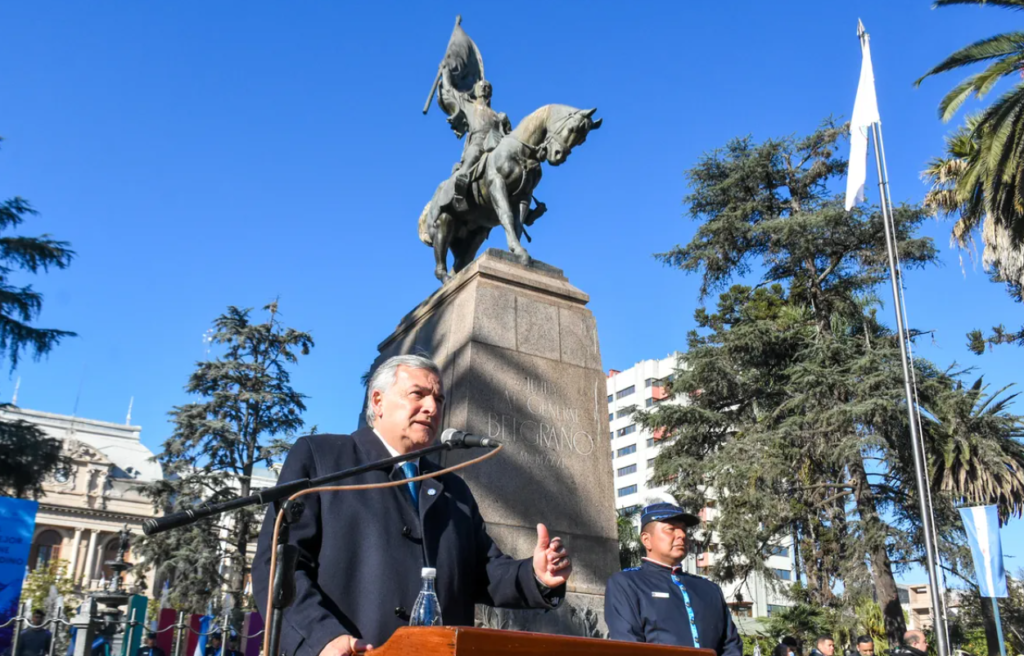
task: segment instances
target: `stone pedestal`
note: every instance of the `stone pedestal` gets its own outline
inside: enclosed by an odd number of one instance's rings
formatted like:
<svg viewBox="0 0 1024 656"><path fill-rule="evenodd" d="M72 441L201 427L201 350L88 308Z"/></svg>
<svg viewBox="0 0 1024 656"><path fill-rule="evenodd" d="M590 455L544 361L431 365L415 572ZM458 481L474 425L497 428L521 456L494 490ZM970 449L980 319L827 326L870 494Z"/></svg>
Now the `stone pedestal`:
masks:
<svg viewBox="0 0 1024 656"><path fill-rule="evenodd" d="M491 535L505 552L517 558L530 557L536 542L536 523L544 522L553 536L562 536L572 552L574 564L567 602L555 612L478 609L478 621L490 627L590 636L604 630L603 599L605 581L618 567L616 523L605 376L602 370L595 319L586 306L589 296L572 286L560 270L538 262L523 267L506 252L491 249L402 319L394 333L380 344L375 367L392 355L420 353L433 357L442 368L446 397L444 424L503 441L504 451L488 461L460 472L472 488ZM448 454L447 464L480 454L474 450Z"/></svg>

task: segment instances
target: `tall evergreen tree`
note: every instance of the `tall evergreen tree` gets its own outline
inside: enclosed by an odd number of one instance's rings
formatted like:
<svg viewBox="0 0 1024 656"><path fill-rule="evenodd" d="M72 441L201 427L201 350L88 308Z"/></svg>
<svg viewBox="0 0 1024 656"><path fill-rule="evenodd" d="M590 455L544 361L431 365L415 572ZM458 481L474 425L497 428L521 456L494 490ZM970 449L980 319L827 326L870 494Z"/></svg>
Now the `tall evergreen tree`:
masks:
<svg viewBox="0 0 1024 656"><path fill-rule="evenodd" d="M214 322L213 344L223 346L222 356L198 364L185 389L203 400L174 408L170 413L175 428L157 458L164 470L165 479L151 484L146 490L159 508L174 511L201 503L211 503L252 493L252 479L256 466L269 466L289 449L291 436L303 427L304 395L292 388L288 366L298 363L298 355L307 355L314 344L311 334L282 326L276 301L263 309L270 315L264 323L253 323L250 310L231 307ZM248 552L254 541L262 515L259 510L243 509L223 518L146 538L139 549L147 562L161 564L158 579L171 578L171 603L201 613L211 600L218 606L217 592L227 583L235 608L243 608L244 582L249 570ZM232 564L223 575L220 566L225 557Z"/></svg>
<svg viewBox="0 0 1024 656"><path fill-rule="evenodd" d="M12 279L18 272L34 274L49 272L50 268L63 269L69 266L75 254L67 242L56 240L46 234L36 237L10 233L16 229L29 217L38 214L25 199L16 196L0 202L0 316L0 356L10 362L9 371L13 372L24 355L28 354L37 360L51 351L64 338L76 335L71 332L33 325L42 311L43 295L28 285L16 284ZM63 464L60 441L46 436L44 432L30 423L21 420L0 422L0 462L6 463L0 470L0 491L18 497L28 495L37 496L45 479Z"/></svg>
<svg viewBox="0 0 1024 656"><path fill-rule="evenodd" d="M689 405L662 406L639 417L649 427L662 429L673 440L656 466L656 480L673 482L679 496L696 500L720 489L719 518L712 528L731 548L716 566L716 574L728 580L762 569L765 551L794 533L813 602L835 606L834 585L842 579L849 596L869 585L882 608L890 641L898 641L905 626L893 569L918 555L910 532L883 519L893 503L902 503L887 484L895 473L887 461L908 462L909 446L896 341L874 316L875 288L887 279L885 237L879 212L857 209L847 213L827 184L845 173L847 163L835 153L844 129L829 120L807 138L786 137L756 144L749 138L734 139L723 149L705 155L688 174L692 192L687 198L690 217L702 223L691 242L658 256L664 263L701 275L702 298L745 276L758 280L758 288L735 286L720 296L717 312L697 311L698 326L670 391L690 397ZM930 240L914 236L928 214L918 206L895 207L896 239L904 265L917 268L934 262L937 253Z"/></svg>

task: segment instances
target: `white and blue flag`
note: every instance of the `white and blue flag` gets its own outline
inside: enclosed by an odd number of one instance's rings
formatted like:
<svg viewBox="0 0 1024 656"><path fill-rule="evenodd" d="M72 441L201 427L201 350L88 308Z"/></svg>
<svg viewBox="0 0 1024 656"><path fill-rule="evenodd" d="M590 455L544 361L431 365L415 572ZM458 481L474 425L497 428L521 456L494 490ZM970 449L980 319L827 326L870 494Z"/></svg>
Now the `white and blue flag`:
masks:
<svg viewBox="0 0 1024 656"><path fill-rule="evenodd" d="M193 656L205 656L205 653L209 636L205 634L211 633L213 622L215 618L211 613L210 615L208 607L208 614L200 618L199 634L198 638Z"/></svg>
<svg viewBox="0 0 1024 656"><path fill-rule="evenodd" d="M966 531L973 557L980 596L1002 598L1007 597L1007 587L999 533L999 520L996 506L979 506L959 509Z"/></svg>

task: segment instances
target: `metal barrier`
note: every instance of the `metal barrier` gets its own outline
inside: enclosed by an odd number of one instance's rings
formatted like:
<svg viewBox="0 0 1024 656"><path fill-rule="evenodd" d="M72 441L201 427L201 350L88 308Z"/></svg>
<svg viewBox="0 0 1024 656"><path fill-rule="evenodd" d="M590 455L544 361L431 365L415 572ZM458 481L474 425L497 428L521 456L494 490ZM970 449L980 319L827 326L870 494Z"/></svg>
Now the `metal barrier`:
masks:
<svg viewBox="0 0 1024 656"><path fill-rule="evenodd" d="M56 656L58 626L64 627L63 633L68 633L66 642L71 640L69 630L73 623L70 619L65 619L63 608L57 608L57 617L48 619L37 625L31 622L31 614L26 611L28 604L21 609L20 614L1 624L0 628L5 628L14 624L13 638L11 646L11 656L17 656L22 631L29 629L37 629L44 628L50 631L51 637L48 656ZM184 620L192 615L179 610L177 622L160 629L146 629L146 633L163 633L174 630L174 656L185 656L182 652L186 642L186 631L194 635L201 636L221 635L221 653L225 650L232 633L228 613L218 619L211 629L205 632L195 630ZM120 627L121 632L126 632L127 628L146 627L146 622L137 618L134 609L131 618L107 624ZM239 632L234 636L241 640L247 640L263 636L264 628L250 635Z"/></svg>

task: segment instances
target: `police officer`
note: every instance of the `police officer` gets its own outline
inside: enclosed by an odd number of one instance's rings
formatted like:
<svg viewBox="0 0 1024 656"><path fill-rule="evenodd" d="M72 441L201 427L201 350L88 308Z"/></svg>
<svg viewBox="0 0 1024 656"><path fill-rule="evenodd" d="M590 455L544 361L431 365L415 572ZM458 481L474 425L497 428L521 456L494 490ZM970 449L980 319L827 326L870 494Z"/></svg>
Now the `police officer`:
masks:
<svg viewBox="0 0 1024 656"><path fill-rule="evenodd" d="M144 638L144 646L140 647L135 656L166 656L164 651L160 647L156 645L157 638L157 634L153 632L148 632Z"/></svg>
<svg viewBox="0 0 1024 656"><path fill-rule="evenodd" d="M713 649L720 656L742 656L742 643L720 587L706 579L683 572L680 565L686 554L687 529L700 523L698 518L669 503L657 503L644 507L641 516L641 540L647 553L640 567L628 569L613 575L608 581L605 598L605 616L609 629L609 638L616 640Z"/></svg>

